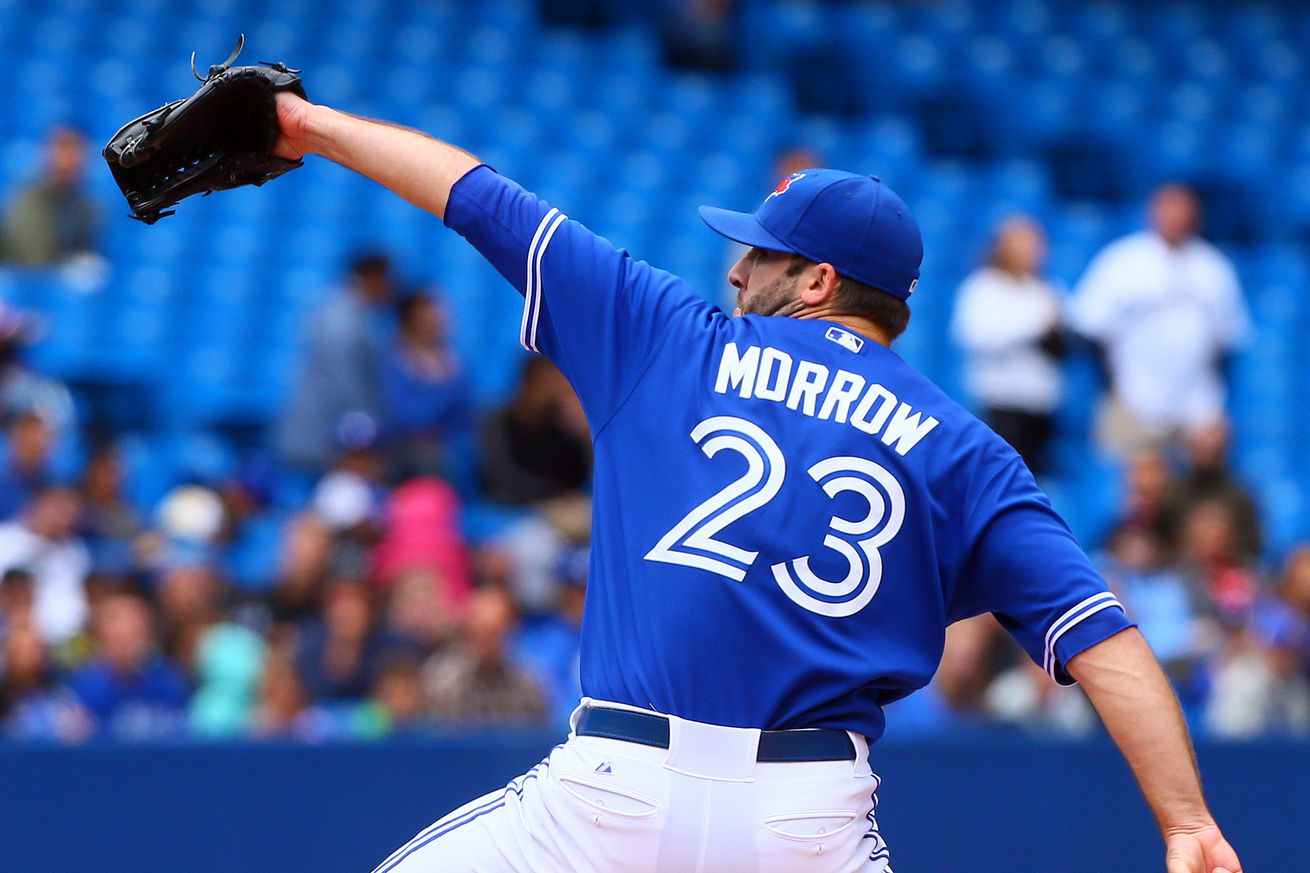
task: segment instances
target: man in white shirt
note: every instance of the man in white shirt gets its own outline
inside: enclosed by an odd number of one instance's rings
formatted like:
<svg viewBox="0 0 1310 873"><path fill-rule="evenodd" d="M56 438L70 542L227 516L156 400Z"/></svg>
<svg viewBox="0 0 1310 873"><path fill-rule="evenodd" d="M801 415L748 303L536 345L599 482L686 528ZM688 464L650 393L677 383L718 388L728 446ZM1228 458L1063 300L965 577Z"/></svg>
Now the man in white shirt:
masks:
<svg viewBox="0 0 1310 873"><path fill-rule="evenodd" d="M1122 457L1216 421L1224 414L1225 388L1221 370L1224 358L1243 343L1249 330L1249 318L1234 268L1223 254L1196 235L1201 211L1194 193L1179 185L1167 185L1155 191L1150 204L1150 229L1114 241L1094 258L1076 289L1069 313L1072 327L1102 348L1111 380L1111 390L1098 421L1098 442L1111 454Z"/></svg>

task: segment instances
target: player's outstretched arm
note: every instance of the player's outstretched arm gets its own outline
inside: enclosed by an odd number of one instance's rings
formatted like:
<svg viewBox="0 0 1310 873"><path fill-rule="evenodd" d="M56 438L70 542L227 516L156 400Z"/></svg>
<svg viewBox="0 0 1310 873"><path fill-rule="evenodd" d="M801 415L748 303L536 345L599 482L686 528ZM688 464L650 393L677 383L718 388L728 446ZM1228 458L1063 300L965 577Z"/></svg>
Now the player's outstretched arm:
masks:
<svg viewBox="0 0 1310 873"><path fill-rule="evenodd" d="M1067 670L1081 684L1134 773L1165 837L1167 873L1241 873L1241 865L1233 848L1227 843L1206 806L1187 728L1174 693L1147 644L1135 628L1113 636L1071 658Z"/></svg>
<svg viewBox="0 0 1310 873"><path fill-rule="evenodd" d="M318 154L380 183L411 203L444 219L446 207L452 186L468 172L479 165L479 160L461 149L410 129L348 115L325 106L313 104L294 94L284 92L277 94L277 107L281 136L274 152L279 156L294 160L308 154Z"/></svg>

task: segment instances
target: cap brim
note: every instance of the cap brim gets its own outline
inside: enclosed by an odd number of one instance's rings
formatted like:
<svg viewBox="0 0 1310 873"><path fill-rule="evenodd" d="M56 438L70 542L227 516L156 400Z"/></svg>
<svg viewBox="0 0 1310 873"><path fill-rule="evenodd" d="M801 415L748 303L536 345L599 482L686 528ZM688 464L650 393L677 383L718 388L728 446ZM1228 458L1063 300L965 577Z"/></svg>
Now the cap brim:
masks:
<svg viewBox="0 0 1310 873"><path fill-rule="evenodd" d="M701 206L698 211L702 219L712 230L729 239L748 246L783 252L795 253L795 249L786 244L764 228L753 214L737 212L710 206Z"/></svg>

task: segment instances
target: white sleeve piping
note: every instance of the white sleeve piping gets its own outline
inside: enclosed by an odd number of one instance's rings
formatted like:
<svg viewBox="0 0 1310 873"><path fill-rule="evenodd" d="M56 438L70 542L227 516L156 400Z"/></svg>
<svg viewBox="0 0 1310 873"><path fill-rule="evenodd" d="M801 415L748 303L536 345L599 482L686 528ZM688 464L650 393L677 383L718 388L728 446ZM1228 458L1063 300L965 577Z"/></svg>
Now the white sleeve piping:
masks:
<svg viewBox="0 0 1310 873"><path fill-rule="evenodd" d="M1100 611L1113 607L1122 610L1122 605L1111 592L1103 592L1086 599L1068 610L1050 626L1046 635L1044 650L1044 669L1055 680L1057 659L1055 649L1059 639L1076 626Z"/></svg>
<svg viewBox="0 0 1310 873"><path fill-rule="evenodd" d="M527 251L527 273L520 333L520 343L526 349L533 352L539 352L537 342L542 296L541 279L542 259L552 237L567 217L557 209L553 208L548 211L539 224Z"/></svg>

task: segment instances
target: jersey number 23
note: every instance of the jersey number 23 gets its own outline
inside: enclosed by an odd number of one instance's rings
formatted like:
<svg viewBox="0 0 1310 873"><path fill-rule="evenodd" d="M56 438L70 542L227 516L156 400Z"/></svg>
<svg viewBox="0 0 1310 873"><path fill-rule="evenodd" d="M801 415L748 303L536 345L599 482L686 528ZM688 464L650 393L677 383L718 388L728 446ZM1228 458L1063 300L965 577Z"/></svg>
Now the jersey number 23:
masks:
<svg viewBox="0 0 1310 873"><path fill-rule="evenodd" d="M773 578L788 598L805 609L830 617L852 616L869 604L881 582L883 570L880 548L898 534L905 516L904 490L888 470L866 458L839 456L817 461L806 470L809 476L831 499L845 492L855 492L868 504L864 517L853 519L832 515L823 545L845 557L850 568L845 577L835 582L818 577L810 568L810 555L803 555L771 566ZM741 582L759 554L717 538L725 527L766 505L780 492L786 477L786 460L775 440L756 424L738 417L718 416L705 419L692 430L691 438L710 459L723 450L735 451L748 462L745 473L691 510L644 556L646 560L695 567Z"/></svg>

